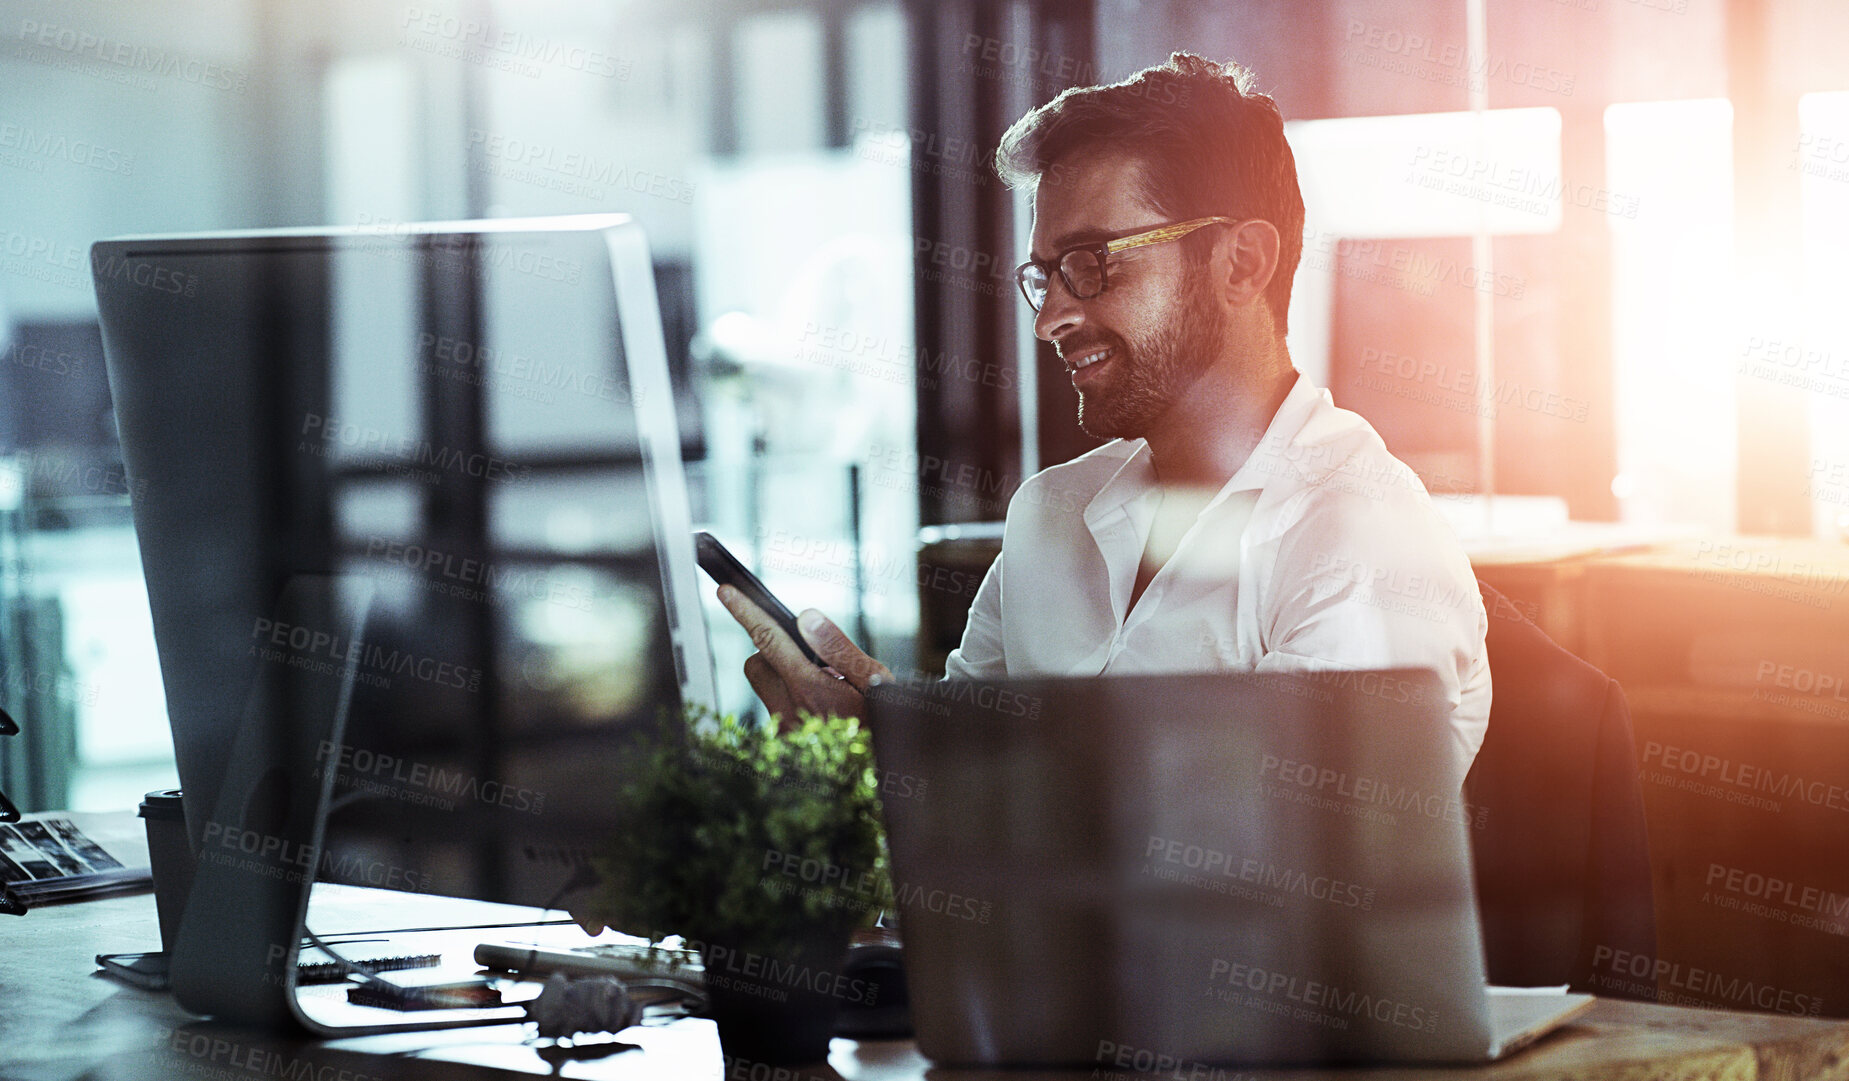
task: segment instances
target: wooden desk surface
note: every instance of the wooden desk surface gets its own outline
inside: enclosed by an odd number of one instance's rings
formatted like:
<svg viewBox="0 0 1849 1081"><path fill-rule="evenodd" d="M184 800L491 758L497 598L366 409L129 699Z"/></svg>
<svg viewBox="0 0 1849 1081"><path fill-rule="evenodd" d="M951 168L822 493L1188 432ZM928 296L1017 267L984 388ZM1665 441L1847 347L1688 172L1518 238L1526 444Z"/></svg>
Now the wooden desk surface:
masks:
<svg viewBox="0 0 1849 1081"><path fill-rule="evenodd" d="M189 1018L168 995L139 991L93 973L94 954L145 950L159 942L152 896L145 894L38 909L24 918L0 918L0 1077L25 1081L44 1079L288 1078L315 1081L367 1081L382 1078L476 1078L528 1076L550 1072L512 1026L313 1043L233 1030ZM1508 1061L1479 1068L1240 1070L1229 1068L1179 1074L1191 1081L1409 1081L1436 1076L1462 1079L1611 1081L1801 1079L1849 1079L1849 1022L1729 1012L1601 1000L1582 1018ZM1094 1071L952 1071L930 1068L909 1041L860 1043L836 1039L829 1066L773 1072L764 1067L725 1069L711 1023L691 1020L624 1034L645 1049L567 1067L562 1076L761 1081L900 1081L1044 1081L1056 1078L1129 1078L1137 1075L1104 1066ZM355 914L374 907L364 891L316 893L315 914L328 907ZM471 902L419 898L419 918L482 911Z"/></svg>

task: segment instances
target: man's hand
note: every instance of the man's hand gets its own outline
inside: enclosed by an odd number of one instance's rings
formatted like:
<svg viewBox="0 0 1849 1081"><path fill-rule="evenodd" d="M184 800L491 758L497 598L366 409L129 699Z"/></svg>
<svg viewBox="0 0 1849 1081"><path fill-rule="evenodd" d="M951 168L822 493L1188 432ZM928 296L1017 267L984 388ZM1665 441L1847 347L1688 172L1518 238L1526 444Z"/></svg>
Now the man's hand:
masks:
<svg viewBox="0 0 1849 1081"><path fill-rule="evenodd" d="M798 616L798 625L810 647L831 666L828 671L815 666L780 626L735 588L723 584L716 595L736 621L746 629L758 651L746 659L743 670L753 689L785 731L798 723L798 711L864 719L864 692L870 685L893 678L888 668L859 649L836 625L815 609L807 609Z"/></svg>

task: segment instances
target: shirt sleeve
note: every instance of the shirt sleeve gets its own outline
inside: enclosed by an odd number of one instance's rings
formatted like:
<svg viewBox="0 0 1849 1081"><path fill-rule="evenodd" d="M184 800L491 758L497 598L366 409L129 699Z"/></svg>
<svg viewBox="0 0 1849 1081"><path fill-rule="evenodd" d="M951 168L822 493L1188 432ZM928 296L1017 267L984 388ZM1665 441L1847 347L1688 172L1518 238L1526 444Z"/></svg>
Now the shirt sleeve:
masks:
<svg viewBox="0 0 1849 1081"><path fill-rule="evenodd" d="M946 679L985 679L1002 678L1007 674L1002 635L1002 555L998 553L984 577L971 606L960 646L950 653L946 661Z"/></svg>
<svg viewBox="0 0 1849 1081"><path fill-rule="evenodd" d="M1276 591L1262 616L1266 649L1259 671L1288 672L1339 669L1417 668L1436 674L1450 707L1455 746L1467 770L1487 729L1490 689L1485 643L1487 620L1474 574L1454 534L1419 492L1383 498L1312 489L1304 494L1305 512L1281 540L1272 581Z"/></svg>

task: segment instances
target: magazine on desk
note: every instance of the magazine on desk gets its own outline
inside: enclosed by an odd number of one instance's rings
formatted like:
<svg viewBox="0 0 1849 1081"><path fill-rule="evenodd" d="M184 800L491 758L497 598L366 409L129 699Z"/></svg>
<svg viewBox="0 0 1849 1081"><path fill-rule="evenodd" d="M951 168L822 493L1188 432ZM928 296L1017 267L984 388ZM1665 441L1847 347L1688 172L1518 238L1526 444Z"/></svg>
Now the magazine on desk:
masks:
<svg viewBox="0 0 1849 1081"><path fill-rule="evenodd" d="M16 822L0 824L0 878L11 893L30 905L89 898L146 888L152 883L144 825L134 812L46 812L24 815Z"/></svg>

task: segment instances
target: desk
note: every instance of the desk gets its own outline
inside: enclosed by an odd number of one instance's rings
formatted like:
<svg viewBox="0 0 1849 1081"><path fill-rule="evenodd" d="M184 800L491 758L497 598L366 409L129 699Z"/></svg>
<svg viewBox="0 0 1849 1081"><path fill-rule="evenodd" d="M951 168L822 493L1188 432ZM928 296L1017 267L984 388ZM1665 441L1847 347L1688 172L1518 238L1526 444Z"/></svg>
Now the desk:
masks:
<svg viewBox="0 0 1849 1081"><path fill-rule="evenodd" d="M345 1081L382 1079L527 1077L541 1065L519 1043L519 1026L370 1038L373 1050L448 1044L446 1054L472 1063L499 1062L502 1068L425 1058L385 1058L355 1050L358 1039L321 1044L246 1033L192 1020L166 995L140 991L93 974L94 953L140 950L159 940L152 897L144 894L41 909L0 923L0 1077L28 1081L88 1077L127 1081L180 1078ZM1435 1076L1506 1081L1717 1078L1849 1079L1849 1023L1602 1000L1583 1018L1509 1061L1494 1066L1446 1071L1429 1069L1220 1071L1203 1075L1225 1081L1407 1081ZM909 1041L835 1041L829 1068L797 1069L777 1076L789 1081L914 1081L1047 1081L1054 1078L1130 1077L1116 1071L933 1071ZM694 1081L723 1073L716 1034L709 1021L685 1020L644 1033L647 1049L572 1067L565 1076ZM418 917L452 916L469 911L473 902L425 898L418 901ZM381 911L368 891L333 892L332 903L348 912ZM321 913L324 894L317 891L314 912Z"/></svg>

